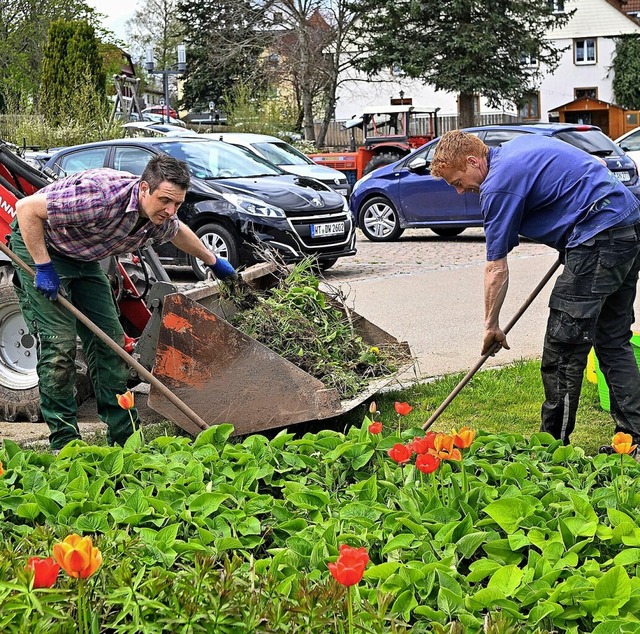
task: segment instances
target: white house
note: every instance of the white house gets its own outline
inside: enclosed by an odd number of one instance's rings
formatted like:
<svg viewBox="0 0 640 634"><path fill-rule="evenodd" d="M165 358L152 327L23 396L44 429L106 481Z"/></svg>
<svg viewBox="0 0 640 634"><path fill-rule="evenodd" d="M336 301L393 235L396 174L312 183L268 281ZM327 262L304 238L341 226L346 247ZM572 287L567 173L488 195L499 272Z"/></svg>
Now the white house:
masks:
<svg viewBox="0 0 640 634"><path fill-rule="evenodd" d="M560 64L553 74L547 73L536 91L531 93L527 102L520 111L508 107L503 111L520 117L524 120L546 122L553 118L554 109L584 96L613 103L611 64L615 48L615 37L623 34L640 33L640 24L630 15L625 12L626 0L551 0L557 12L577 10L564 28L549 32L548 37L554 41L558 47L567 49L562 55ZM457 97L455 93L438 92L421 82L393 75L392 70L381 76L376 82L363 81L363 76L352 72L351 78L339 86L336 107L336 120L345 120L360 112L363 107L389 104L390 97L398 97L400 90L416 104L439 108L441 115L457 115ZM479 105L481 114L496 112L480 96Z"/></svg>

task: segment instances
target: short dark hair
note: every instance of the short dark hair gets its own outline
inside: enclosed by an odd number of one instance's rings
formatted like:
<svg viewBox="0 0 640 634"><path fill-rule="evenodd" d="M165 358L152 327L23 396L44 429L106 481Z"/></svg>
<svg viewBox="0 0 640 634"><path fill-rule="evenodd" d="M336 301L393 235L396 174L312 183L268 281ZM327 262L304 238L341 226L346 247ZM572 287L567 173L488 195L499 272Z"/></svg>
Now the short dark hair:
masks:
<svg viewBox="0 0 640 634"><path fill-rule="evenodd" d="M151 158L145 168L139 180L148 183L150 193L153 193L161 183L166 181L175 185L184 190L188 189L190 182L190 175L186 163L166 154L158 154Z"/></svg>

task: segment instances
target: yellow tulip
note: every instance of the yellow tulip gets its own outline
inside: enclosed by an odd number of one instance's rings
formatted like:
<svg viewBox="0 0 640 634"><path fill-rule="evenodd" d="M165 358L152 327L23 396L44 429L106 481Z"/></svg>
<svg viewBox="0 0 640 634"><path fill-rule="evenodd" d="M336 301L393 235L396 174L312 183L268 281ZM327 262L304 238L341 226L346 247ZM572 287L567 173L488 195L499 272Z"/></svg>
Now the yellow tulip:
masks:
<svg viewBox="0 0 640 634"><path fill-rule="evenodd" d="M619 432L614 435L612 442L612 446L616 453L623 454L629 454L635 449L637 445L632 445L633 440L631 435L623 432Z"/></svg>
<svg viewBox="0 0 640 634"><path fill-rule="evenodd" d="M57 563L71 576L77 578L87 578L96 572L102 563L102 555L99 549L93 546L91 537L81 537L76 534L71 534L65 538L63 542L53 545L53 556Z"/></svg>

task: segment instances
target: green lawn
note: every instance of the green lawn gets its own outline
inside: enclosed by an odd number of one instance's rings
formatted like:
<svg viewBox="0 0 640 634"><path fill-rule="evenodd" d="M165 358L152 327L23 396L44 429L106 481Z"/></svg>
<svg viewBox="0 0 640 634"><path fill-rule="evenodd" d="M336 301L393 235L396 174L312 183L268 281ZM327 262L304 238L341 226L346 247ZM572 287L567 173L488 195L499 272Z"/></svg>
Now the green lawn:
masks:
<svg viewBox="0 0 640 634"><path fill-rule="evenodd" d="M541 405L544 401L539 361L523 361L504 368L481 371L466 385L432 426L434 430L448 432L463 425L491 432L510 432L529 436L539 430ZM415 408L403 421L403 427L420 427L440 405L463 377L465 373L446 376L433 382L417 385L407 389L377 395L376 400L383 423L397 426L398 418L393 407L394 401L407 401ZM614 430L614 424L609 414L600 407L597 386L585 380L583 384L582 396L575 430L571 437L572 443L583 448L588 455L595 454L599 446L610 443Z"/></svg>

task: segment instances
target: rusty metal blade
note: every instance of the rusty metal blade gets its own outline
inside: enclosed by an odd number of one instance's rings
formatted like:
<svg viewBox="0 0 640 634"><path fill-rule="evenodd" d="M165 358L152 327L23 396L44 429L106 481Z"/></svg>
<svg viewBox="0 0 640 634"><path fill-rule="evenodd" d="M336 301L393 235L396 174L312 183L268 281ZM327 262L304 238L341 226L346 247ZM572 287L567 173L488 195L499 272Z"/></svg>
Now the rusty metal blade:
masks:
<svg viewBox="0 0 640 634"><path fill-rule="evenodd" d="M290 424L330 417L341 409L338 393L268 348L236 329L225 320L182 294L176 293L165 297L153 374L191 407L209 425L227 423L234 425L236 434L245 434ZM149 397L149 407L174 420L189 433L197 434L200 430L172 404L152 386Z"/></svg>

